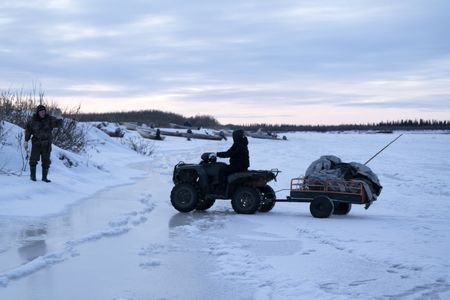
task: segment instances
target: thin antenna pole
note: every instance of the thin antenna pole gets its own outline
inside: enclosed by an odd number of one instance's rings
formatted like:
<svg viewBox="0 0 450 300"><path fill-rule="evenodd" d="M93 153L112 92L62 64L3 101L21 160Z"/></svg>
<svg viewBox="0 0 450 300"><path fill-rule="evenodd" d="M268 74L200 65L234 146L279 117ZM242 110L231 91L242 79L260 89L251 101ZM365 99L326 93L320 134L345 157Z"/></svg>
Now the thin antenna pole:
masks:
<svg viewBox="0 0 450 300"><path fill-rule="evenodd" d="M366 165L373 159L377 156L388 147L401 137L404 134L400 134L399 136L392 141L379 151L366 162L363 164Z"/></svg>

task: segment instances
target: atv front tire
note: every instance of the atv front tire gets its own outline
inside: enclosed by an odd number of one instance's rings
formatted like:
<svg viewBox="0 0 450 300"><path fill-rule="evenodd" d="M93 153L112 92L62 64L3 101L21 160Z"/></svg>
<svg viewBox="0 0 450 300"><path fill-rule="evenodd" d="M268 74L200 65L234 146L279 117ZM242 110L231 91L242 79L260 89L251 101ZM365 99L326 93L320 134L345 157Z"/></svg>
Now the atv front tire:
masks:
<svg viewBox="0 0 450 300"><path fill-rule="evenodd" d="M251 187L243 186L245 187L239 187L234 194L231 202L233 208L236 213L241 214L253 214L259 209L261 204L262 196L259 190L255 188Z"/></svg>
<svg viewBox="0 0 450 300"><path fill-rule="evenodd" d="M181 212L189 212L195 209L198 203L199 199L199 195L198 191L194 185L187 183L181 183L175 185L171 192L171 202L174 208Z"/></svg>
<svg viewBox="0 0 450 300"><path fill-rule="evenodd" d="M260 189L260 190L262 194L262 203L259 209L259 212L268 212L272 210L275 205L276 195L274 190L268 185L267 185Z"/></svg>

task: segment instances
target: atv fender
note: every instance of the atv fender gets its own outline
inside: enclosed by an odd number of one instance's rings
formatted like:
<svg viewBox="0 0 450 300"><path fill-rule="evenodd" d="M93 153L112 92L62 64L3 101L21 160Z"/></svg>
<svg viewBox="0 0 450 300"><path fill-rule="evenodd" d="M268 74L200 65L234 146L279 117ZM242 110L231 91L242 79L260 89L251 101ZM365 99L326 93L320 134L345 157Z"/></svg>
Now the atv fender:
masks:
<svg viewBox="0 0 450 300"><path fill-rule="evenodd" d="M200 166L196 165L188 164L178 164L175 168L173 179L174 184L184 181L197 181L197 177L199 186L203 191L208 190L208 176L204 168ZM184 174L189 174L187 176Z"/></svg>

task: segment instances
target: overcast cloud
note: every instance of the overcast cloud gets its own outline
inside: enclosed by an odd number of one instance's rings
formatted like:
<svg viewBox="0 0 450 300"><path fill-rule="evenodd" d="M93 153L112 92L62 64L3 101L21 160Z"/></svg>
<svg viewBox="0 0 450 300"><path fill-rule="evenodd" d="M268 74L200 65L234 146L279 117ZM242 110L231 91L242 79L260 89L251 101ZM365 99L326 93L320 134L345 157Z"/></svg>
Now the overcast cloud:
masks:
<svg viewBox="0 0 450 300"><path fill-rule="evenodd" d="M103 111L153 108L173 111L187 115L212 114L224 122L245 123L259 121L298 123L332 123L378 121L403 117L450 119L450 1L405 1L334 0L304 1L257 0L243 1L174 1L38 0L0 0L0 88L25 88L38 81L49 97L64 104L81 103L83 111Z"/></svg>

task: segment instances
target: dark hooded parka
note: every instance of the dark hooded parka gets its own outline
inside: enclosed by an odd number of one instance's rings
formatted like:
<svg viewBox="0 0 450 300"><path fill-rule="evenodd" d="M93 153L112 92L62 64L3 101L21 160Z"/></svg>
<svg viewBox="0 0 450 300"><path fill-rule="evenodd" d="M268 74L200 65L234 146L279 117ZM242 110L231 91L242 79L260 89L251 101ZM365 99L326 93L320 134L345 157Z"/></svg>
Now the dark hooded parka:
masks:
<svg viewBox="0 0 450 300"><path fill-rule="evenodd" d="M249 167L250 163L249 162L249 158L248 141L244 134L243 130L240 129L233 132L233 140L234 142L230 149L224 152L218 152L216 156L223 158L230 158L230 164L225 172L227 173L227 175L238 172L246 171Z"/></svg>
<svg viewBox="0 0 450 300"><path fill-rule="evenodd" d="M39 112L47 109L42 105L38 105L36 112L28 122L26 126L25 133L25 141L28 142L31 138L32 144L32 149L29 162L31 167L36 167L36 166L41 157L42 159L42 169L49 169L51 163L50 159L52 140L52 132L54 128L62 127L63 120L46 114L44 118L39 117Z"/></svg>

